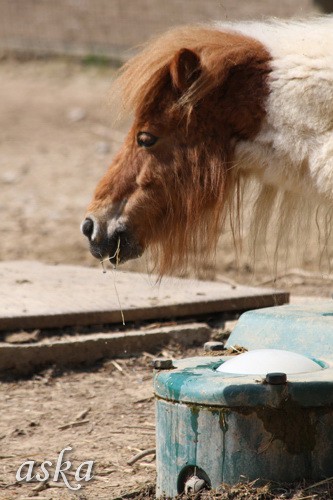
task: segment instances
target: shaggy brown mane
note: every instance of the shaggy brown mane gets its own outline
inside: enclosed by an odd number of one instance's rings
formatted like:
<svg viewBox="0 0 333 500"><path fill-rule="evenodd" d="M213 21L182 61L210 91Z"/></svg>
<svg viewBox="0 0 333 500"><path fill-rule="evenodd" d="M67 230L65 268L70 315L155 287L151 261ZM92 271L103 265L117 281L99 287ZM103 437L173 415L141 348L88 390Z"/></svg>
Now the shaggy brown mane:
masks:
<svg viewBox="0 0 333 500"><path fill-rule="evenodd" d="M147 98L152 101L159 89L159 84L163 75L167 72L176 53L183 48L190 49L199 55L203 70L200 76L181 97L178 102L179 106L191 108L201 99L224 81L227 72L231 66L235 66L240 62L244 65L253 58L253 48L262 54L262 59L266 64L269 56L260 43L253 39L250 39L251 50L244 57L244 48L246 48L246 39L243 35L232 32L223 32L219 30L201 26L192 26L174 28L144 44L141 51L127 62L122 68L119 76L112 85L112 102L121 101L121 114L127 114L143 108L147 103Z"/></svg>
<svg viewBox="0 0 333 500"><path fill-rule="evenodd" d="M162 189L166 192L171 191L168 204L164 216L159 239L151 241L148 248L154 268L161 277L166 274L185 273L189 268L198 269L208 263L215 254L217 244L228 210L224 209L229 203L228 193L232 177L228 177L225 169L221 164L220 157L211 155L209 164L202 174L197 167L202 157L202 162L207 163L208 152L205 147L198 147L193 151L191 159L193 163L186 163L186 174L193 180L190 184L179 179L179 184L174 186L170 189L170 185L161 183ZM151 228L152 234L157 234L156 222Z"/></svg>

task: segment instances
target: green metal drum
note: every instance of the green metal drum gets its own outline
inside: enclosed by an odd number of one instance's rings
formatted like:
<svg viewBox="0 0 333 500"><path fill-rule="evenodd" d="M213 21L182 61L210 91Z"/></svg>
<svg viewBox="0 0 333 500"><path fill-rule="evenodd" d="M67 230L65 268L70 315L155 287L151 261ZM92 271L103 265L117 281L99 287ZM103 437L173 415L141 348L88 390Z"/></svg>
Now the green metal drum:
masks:
<svg viewBox="0 0 333 500"><path fill-rule="evenodd" d="M311 357L315 371L297 373L297 369L285 374L282 366L281 374L267 376L260 370L261 360L267 355L258 351L258 374L221 372L217 369L228 361L228 357L205 356L176 361L173 368L156 371L154 381L156 400L157 446L157 497L166 496L171 498L187 489L189 484L216 488L223 482L234 484L242 480L268 480L288 482L299 479L308 478L314 481L333 476L333 376L331 355L333 350L333 316L329 316L333 308L330 301L325 308L325 328L320 328L321 321L318 310L293 310L291 306L253 311L244 314L229 340L229 344L240 344L251 349L272 347L287 350L291 345L294 352ZM317 341L318 334L325 349L321 354ZM273 339L270 346L269 330ZM281 319L284 309L286 320ZM270 327L264 330L263 322Z"/></svg>

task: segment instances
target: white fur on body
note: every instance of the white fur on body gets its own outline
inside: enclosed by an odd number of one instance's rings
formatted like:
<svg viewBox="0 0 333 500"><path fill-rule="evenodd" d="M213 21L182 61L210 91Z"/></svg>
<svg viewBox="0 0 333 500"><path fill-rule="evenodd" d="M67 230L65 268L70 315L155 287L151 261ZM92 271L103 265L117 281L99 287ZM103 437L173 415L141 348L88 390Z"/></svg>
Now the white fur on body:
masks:
<svg viewBox="0 0 333 500"><path fill-rule="evenodd" d="M245 171L257 174L263 183L287 191L326 200L333 204L333 15L322 18L303 21L280 21L237 23L228 24L218 23L217 27L222 30L238 31L261 42L272 56L271 66L272 70L269 76L269 95L266 107L267 115L260 132L253 141L245 141L237 145L235 164Z"/></svg>

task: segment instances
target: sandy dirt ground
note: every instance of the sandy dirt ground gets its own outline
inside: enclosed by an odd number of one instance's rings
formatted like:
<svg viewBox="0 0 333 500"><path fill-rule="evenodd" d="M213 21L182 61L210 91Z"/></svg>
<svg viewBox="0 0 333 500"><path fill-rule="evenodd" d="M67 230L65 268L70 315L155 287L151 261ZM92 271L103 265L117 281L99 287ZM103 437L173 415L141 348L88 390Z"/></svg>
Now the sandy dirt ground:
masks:
<svg viewBox="0 0 333 500"><path fill-rule="evenodd" d="M0 61L1 102L0 107L0 231L1 235L0 260L29 259L52 263L70 263L92 266L98 266L88 252L84 238L80 235L79 226L95 185L104 172L120 144L126 125L115 128L107 101L107 96L115 71L108 66L86 65L65 59L30 61L7 60ZM154 484L155 476L153 456L149 456L132 467L126 463L137 451L154 447L154 406L152 398L152 373L148 365L151 358L148 354L138 359L122 359L89 369L63 373L53 368L26 380L5 380L0 385L1 416L0 427L0 499L109 500L115 498L154 498L147 485ZM297 294L331 296L332 282L326 263L323 272L317 250L318 238L315 232L309 236L306 249L296 249L294 253L303 255L296 263L282 263L282 271L275 272L269 259L257 261L255 270L250 258L246 255L238 261L228 234L220 242L215 266L209 265L199 275L218 280L229 279L248 284L275 284ZM49 488L38 490L38 482L19 486L15 481L15 473L20 464L27 459L35 460L37 464L45 460L55 461L60 451L67 446L74 448L68 456L76 466L82 461L95 460L94 479L76 493L52 483ZM275 494L240 489L215 498L332 498L330 491L315 493L299 489L294 494L287 487ZM128 265L127 269L145 271L145 259ZM194 351L180 352L170 347L168 351L177 356L191 355ZM310 3L298 1L299 8L309 8ZM284 272L293 266L298 266L294 272ZM330 264L330 252L325 258Z"/></svg>
<svg viewBox="0 0 333 500"><path fill-rule="evenodd" d="M154 419L154 406L152 400L152 371L148 366L149 356L138 359L118 360L114 365L110 360L103 368L97 367L93 370L68 373L54 373L50 370L35 376L30 380L2 383L0 387L1 412L0 435L0 500L21 499L31 497L67 500L71 499L108 500L124 492L140 490L148 483L154 483L154 455L132 466L127 466L127 461L140 450L155 448ZM54 464L49 469L53 479L56 461L60 451L67 447L73 448L65 457L73 463L68 480L72 486L76 486L74 474L79 464L88 460L94 460L93 478L75 493L66 488L63 481L59 481L43 491L38 491L39 482L17 485L15 477L18 468L26 459L35 461L35 474L42 461L49 460ZM75 422L73 427L62 427Z"/></svg>

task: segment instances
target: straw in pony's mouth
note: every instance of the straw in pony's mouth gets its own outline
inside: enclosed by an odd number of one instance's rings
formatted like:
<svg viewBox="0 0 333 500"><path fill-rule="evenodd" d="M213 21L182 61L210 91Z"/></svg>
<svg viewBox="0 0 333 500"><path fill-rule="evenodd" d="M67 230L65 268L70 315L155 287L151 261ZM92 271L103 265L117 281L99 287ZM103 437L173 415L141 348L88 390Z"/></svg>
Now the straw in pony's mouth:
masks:
<svg viewBox="0 0 333 500"><path fill-rule="evenodd" d="M106 269L104 263L106 261L108 261L112 263L110 260L116 258L116 263L114 264L112 264L114 270L115 269L116 269L120 261L120 245L121 241L119 236L117 246L115 253L111 256L107 256L107 257L101 259L100 262L102 266L103 270L103 273L106 273Z"/></svg>
<svg viewBox="0 0 333 500"><path fill-rule="evenodd" d="M102 264L103 273L107 273L104 263L106 261L111 262L110 259L116 258L116 263L112 264L113 280L114 287L120 311L122 320L122 323L125 327L125 320L123 312L117 287L116 280L115 272L119 263L120 259L119 254L120 256L120 237L118 237L117 249L113 255L100 260L101 266Z"/></svg>

